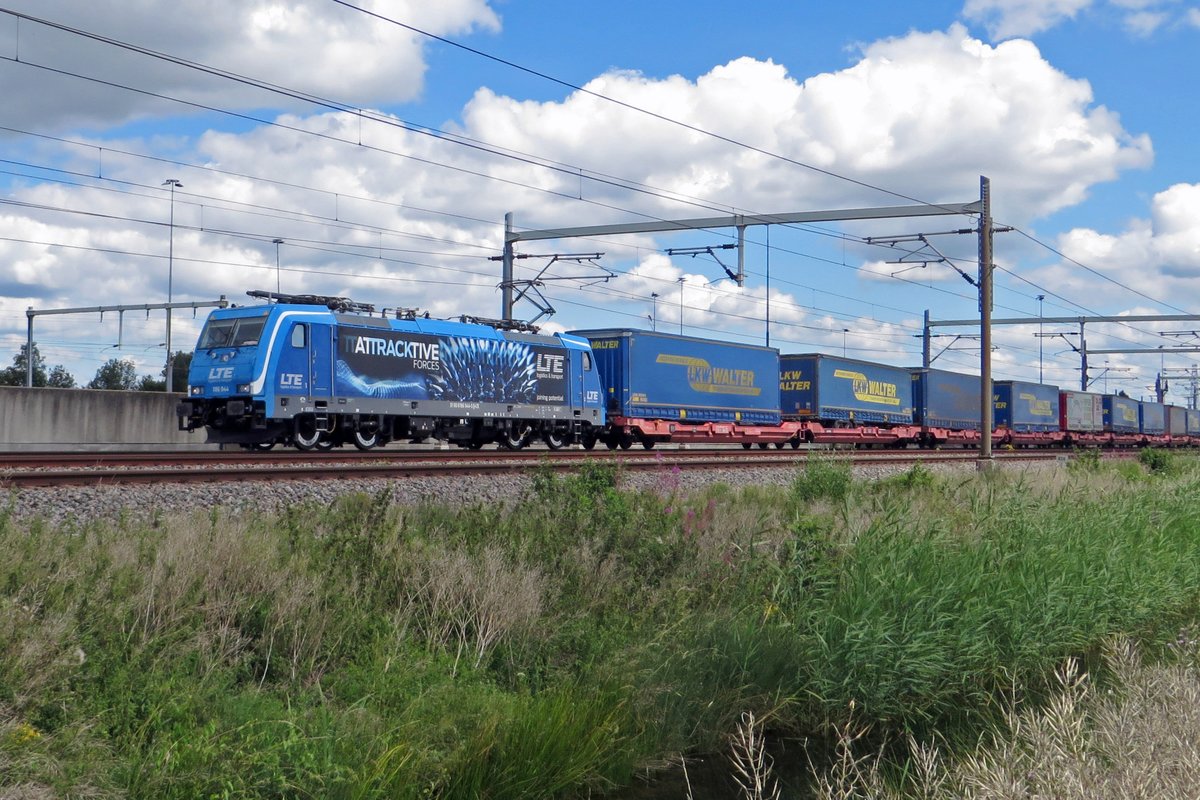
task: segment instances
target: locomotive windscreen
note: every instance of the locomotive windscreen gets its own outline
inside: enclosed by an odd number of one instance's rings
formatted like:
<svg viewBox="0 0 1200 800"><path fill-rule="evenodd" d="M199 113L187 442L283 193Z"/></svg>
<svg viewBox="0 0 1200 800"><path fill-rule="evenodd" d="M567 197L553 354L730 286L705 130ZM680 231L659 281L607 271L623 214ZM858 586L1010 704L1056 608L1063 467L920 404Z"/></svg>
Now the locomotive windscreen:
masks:
<svg viewBox="0 0 1200 800"><path fill-rule="evenodd" d="M261 336L266 319L265 315L247 318L238 318L210 319L206 325L202 333L198 347L202 349L249 346L257 344Z"/></svg>

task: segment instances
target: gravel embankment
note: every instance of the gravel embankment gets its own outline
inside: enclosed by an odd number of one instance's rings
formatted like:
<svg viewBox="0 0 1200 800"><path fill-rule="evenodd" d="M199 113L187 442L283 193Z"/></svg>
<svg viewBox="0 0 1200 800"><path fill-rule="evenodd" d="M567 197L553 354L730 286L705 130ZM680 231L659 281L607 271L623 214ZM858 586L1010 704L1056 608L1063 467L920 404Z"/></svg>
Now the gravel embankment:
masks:
<svg viewBox="0 0 1200 800"><path fill-rule="evenodd" d="M213 484L163 484L93 487L33 488L10 492L3 506L15 521L29 521L39 517L53 523L119 519L144 520L165 514L219 508L232 512L251 510L267 514L303 503L329 504L341 495L358 492L374 494L390 488L392 502L407 504L426 502L451 504L508 502L530 491L530 478L520 475L476 477L412 478L400 481L384 479L352 480L305 480L266 482L236 482ZM704 469L652 472L630 472L623 475L623 485L630 488L649 488L664 492L693 490L713 483L777 485L788 485L797 473L795 467L765 467L753 469ZM855 466L856 478L872 480L905 471L906 466L892 464ZM926 468L938 473L974 471L974 462L930 465ZM1057 469L1055 462L1025 462L999 466L1008 469Z"/></svg>

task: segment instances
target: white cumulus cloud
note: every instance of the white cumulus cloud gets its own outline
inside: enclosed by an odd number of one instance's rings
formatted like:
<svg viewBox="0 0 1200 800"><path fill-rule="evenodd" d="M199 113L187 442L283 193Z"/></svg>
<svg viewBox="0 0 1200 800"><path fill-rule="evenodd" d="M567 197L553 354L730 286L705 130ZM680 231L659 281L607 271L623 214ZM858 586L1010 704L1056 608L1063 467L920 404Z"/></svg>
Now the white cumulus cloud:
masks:
<svg viewBox="0 0 1200 800"><path fill-rule="evenodd" d="M5 5L13 11L273 84L358 105L405 101L416 97L423 85L425 37L326 0L173 0L126 0L116 5L75 0L13 0ZM301 107L305 104L136 53L8 14L0 14L0 51L21 61L5 67L13 81L7 82L0 121L38 120L41 130L63 123L118 124L134 117L188 114L197 110L153 96L159 94L232 109ZM500 21L485 0L366 0L356 5L439 35L498 29ZM138 94L53 72L54 69L140 89Z"/></svg>

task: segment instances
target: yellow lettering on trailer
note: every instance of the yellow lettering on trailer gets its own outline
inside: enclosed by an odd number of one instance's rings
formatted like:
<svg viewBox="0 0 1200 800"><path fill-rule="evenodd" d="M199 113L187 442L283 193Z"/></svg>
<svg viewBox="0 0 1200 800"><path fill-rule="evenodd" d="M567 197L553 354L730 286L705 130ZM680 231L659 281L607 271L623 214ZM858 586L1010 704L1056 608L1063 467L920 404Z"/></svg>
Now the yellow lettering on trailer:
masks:
<svg viewBox="0 0 1200 800"><path fill-rule="evenodd" d="M835 369L834 377L851 381L851 388L855 398L861 402L893 406L900 406L900 401L895 384L881 381L869 380L864 373L847 370Z"/></svg>
<svg viewBox="0 0 1200 800"><path fill-rule="evenodd" d="M1034 394L1021 392L1019 395L1019 399L1027 402L1030 414L1034 416L1047 416L1051 417L1055 416L1050 400L1039 400Z"/></svg>
<svg viewBox="0 0 1200 800"><path fill-rule="evenodd" d="M707 360L691 357L666 354L659 354L656 363L681 366L685 367L690 388L694 391L706 393L757 396L761 395L761 388L756 386L756 373L752 370L738 369L712 366Z"/></svg>

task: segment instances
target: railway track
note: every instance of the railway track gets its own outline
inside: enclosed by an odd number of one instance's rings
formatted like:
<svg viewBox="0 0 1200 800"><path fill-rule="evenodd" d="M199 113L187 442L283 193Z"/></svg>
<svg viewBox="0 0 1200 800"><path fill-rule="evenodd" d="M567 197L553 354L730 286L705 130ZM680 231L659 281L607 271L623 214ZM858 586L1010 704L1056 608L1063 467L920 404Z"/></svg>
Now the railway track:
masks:
<svg viewBox="0 0 1200 800"><path fill-rule="evenodd" d="M414 450L339 451L322 453L217 451L167 452L13 453L0 455L0 488L177 483L247 482L292 480L397 479L434 476L511 474L542 465L560 471L572 470L585 460L614 462L631 471L673 469L744 469L797 466L814 457L843 459L859 465L972 462L978 457L975 451L896 451L746 450L738 449L665 449L653 451L588 452L577 450L470 451ZM1030 450L995 454L998 461L1049 461L1068 457L1062 451Z"/></svg>

